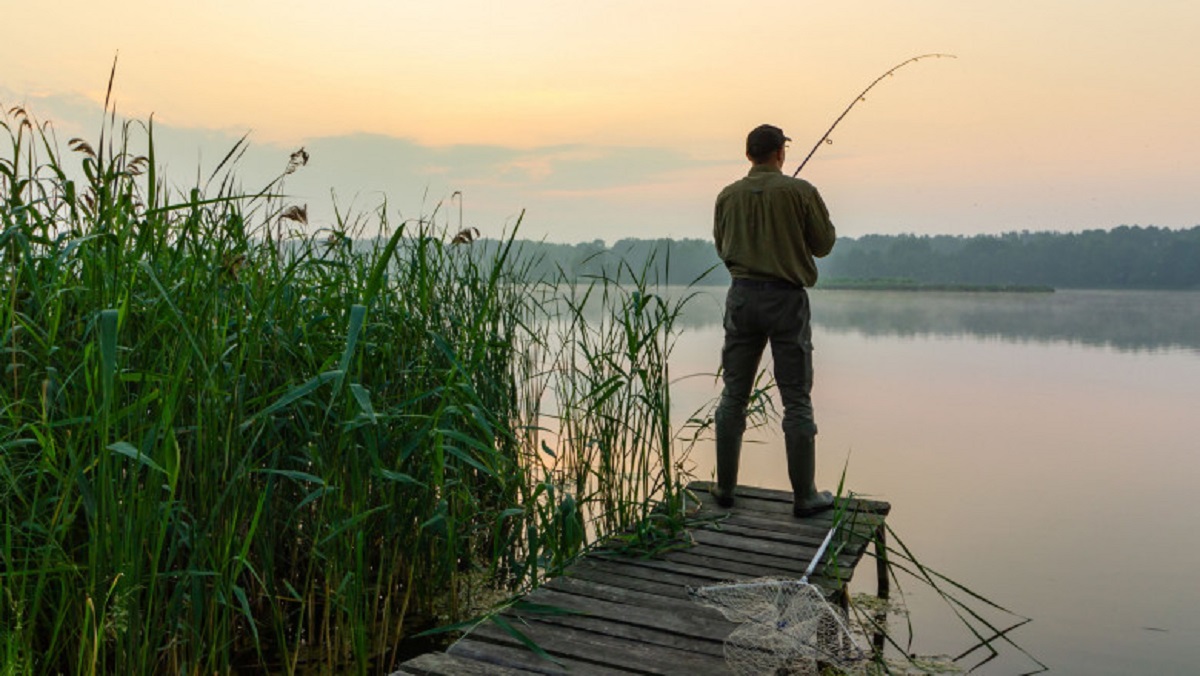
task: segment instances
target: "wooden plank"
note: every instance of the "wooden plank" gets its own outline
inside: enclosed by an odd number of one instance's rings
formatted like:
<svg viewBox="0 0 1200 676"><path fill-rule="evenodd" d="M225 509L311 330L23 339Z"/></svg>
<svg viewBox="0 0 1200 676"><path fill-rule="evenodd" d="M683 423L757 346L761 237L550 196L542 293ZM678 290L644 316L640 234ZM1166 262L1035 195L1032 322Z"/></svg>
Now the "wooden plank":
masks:
<svg viewBox="0 0 1200 676"><path fill-rule="evenodd" d="M755 560L766 562L773 562L780 567L790 568L792 564L798 564L801 572L807 569L816 553L817 547L766 543L757 540L720 533L695 533L697 545L688 550L698 553L707 553L713 556L742 561L748 556L761 557ZM817 572L832 576L835 570L840 570L843 577L852 574L861 556L862 547L858 547L858 553L834 549L839 544L834 541L831 551L827 551L817 566Z"/></svg>
<svg viewBox="0 0 1200 676"><path fill-rule="evenodd" d="M750 498L766 500L790 505L792 501L792 495L790 491L785 491L740 485L735 488L735 498ZM886 514L890 512L891 507L890 503L862 497L856 497L851 499L860 511ZM701 497L710 495L710 489L715 483L710 481L695 481L686 486L688 490Z"/></svg>
<svg viewBox="0 0 1200 676"><path fill-rule="evenodd" d="M779 577L800 578L807 566L807 561L793 561L783 558L749 553L739 556L729 550L698 545L688 551L672 552L661 557L664 561L690 564L710 569L715 573L720 572L716 577L720 580L741 579L764 577ZM845 580L850 577L844 571L842 575L836 576L835 569L820 566L817 571L822 579L828 580L839 579Z"/></svg>
<svg viewBox="0 0 1200 676"><path fill-rule="evenodd" d="M824 540L833 524L803 524L774 521L769 515L740 513L718 522L693 527L688 533L693 541L704 540L707 533L722 533L751 540L756 543L748 546L758 551L767 552L776 547L790 549L798 545L807 549L804 556L810 556ZM852 516L852 520L838 525L834 541L842 556L850 555L857 559L873 540L881 525L877 517L864 518L860 515Z"/></svg>
<svg viewBox="0 0 1200 676"><path fill-rule="evenodd" d="M646 580L653 580L661 578L669 579L673 576L689 579L684 584L691 587L699 587L729 580L731 576L726 571L673 561L667 561L660 558L651 558L633 561L607 560L596 556L589 556L587 561L606 566L611 566L618 574Z"/></svg>
<svg viewBox="0 0 1200 676"><path fill-rule="evenodd" d="M712 584L712 579L666 570L650 569L633 565L628 565L595 559L589 557L566 571L565 575L572 577L641 591L671 598L688 599L688 588Z"/></svg>
<svg viewBox="0 0 1200 676"><path fill-rule="evenodd" d="M734 508L717 519L693 526L692 530L701 529L713 529L722 530L735 526L750 530L756 530L765 537L796 537L807 538L819 541L829 529L829 525L782 515L747 511Z"/></svg>
<svg viewBox="0 0 1200 676"><path fill-rule="evenodd" d="M715 610L702 607L687 599L672 598L573 578L557 578L553 587L545 586L532 593L528 600L574 611L584 612L593 617L690 636L722 641L734 627Z"/></svg>
<svg viewBox="0 0 1200 676"><path fill-rule="evenodd" d="M732 528L739 528L765 538L774 539L789 537L810 538L820 541L831 526L833 522L819 522L791 517L782 518L778 515L742 511L735 508L722 517L700 525L693 526L693 530L700 529L728 530ZM884 520L879 515L860 512L847 513L839 527L839 531L869 538L873 532Z"/></svg>
<svg viewBox="0 0 1200 676"><path fill-rule="evenodd" d="M654 559L640 559L632 560L615 557L608 557L598 551L589 556L595 560L619 565L623 563L633 568L645 568L654 571L666 571L678 574L690 575L699 578L708 580L713 583L730 579L727 571L714 569L710 566L701 565L673 560L668 560L660 556Z"/></svg>
<svg viewBox="0 0 1200 676"><path fill-rule="evenodd" d="M522 676L537 673L528 670L511 668L450 655L446 653L428 653L404 662L392 676L407 675L430 676Z"/></svg>
<svg viewBox="0 0 1200 676"><path fill-rule="evenodd" d="M758 529L745 528L737 523L725 523L720 528L706 527L702 532L714 532L748 539L760 543L754 546L765 551L767 547L785 547L801 545L808 551L815 552L823 539L817 540L804 536L791 536L784 534L773 537L760 537ZM855 562L861 558L873 538L864 533L845 532L840 530L831 544L831 551L825 555L835 554L840 558L848 557ZM700 529L692 531L693 540L705 541Z"/></svg>
<svg viewBox="0 0 1200 676"><path fill-rule="evenodd" d="M700 512L715 515L742 513L754 513L769 514L784 519L788 519L816 524L831 524L838 513L849 514L878 515L875 511L855 500L837 499L833 508L805 517L793 517L791 502L750 496L738 496L733 507L725 508L716 505L715 500L708 492L696 495L700 500Z"/></svg>
<svg viewBox="0 0 1200 676"><path fill-rule="evenodd" d="M711 572L715 580L720 581L759 577L797 577L800 573L799 567L795 566L788 568L776 567L756 558L743 561L722 557L713 557L704 552L689 551L687 552L675 552L661 557L664 562L687 564L707 569Z"/></svg>
<svg viewBox="0 0 1200 676"><path fill-rule="evenodd" d="M455 643L447 652L453 656L463 659L495 665L499 668L506 668L526 671L530 673L554 676L603 676L616 673L637 673L590 661L583 661L556 656L557 663L549 661L531 652L527 647L508 644L496 644L467 638Z"/></svg>
<svg viewBox="0 0 1200 676"><path fill-rule="evenodd" d="M733 624L726 624L729 628L714 638L705 638L673 633L618 621L611 618L588 615L543 615L532 617L523 617L524 623L558 624L559 626L585 630L598 634L605 634L622 639L642 642L650 645L671 647L690 652L706 654L713 657L722 657L725 653L725 640L733 629ZM625 613L636 612L638 609L625 608ZM697 605L697 610L706 610Z"/></svg>
<svg viewBox="0 0 1200 676"><path fill-rule="evenodd" d="M552 626L538 621L520 627L521 632L550 655L579 662L588 662L611 669L646 674L713 673L715 669L724 668L723 658L618 637L560 626ZM494 644L524 647L520 641L503 629L491 624L484 624L472 631L469 637L477 642L484 640Z"/></svg>
<svg viewBox="0 0 1200 676"><path fill-rule="evenodd" d="M671 554L671 558L643 559L632 560L617 558L602 558L603 554L595 553L589 557L598 560L609 561L618 565L623 561L629 566L631 571L637 568L688 575L707 581L701 584L716 584L725 582L771 576L778 577L799 577L793 571L761 568L721 559L713 560L702 557ZM833 583L820 575L816 575L811 580L814 584Z"/></svg>
<svg viewBox="0 0 1200 676"><path fill-rule="evenodd" d="M808 562L812 559L823 538L814 542L808 540L790 539L771 539L751 537L745 534L724 530L702 529L692 532L694 541L701 544L781 557L791 560Z"/></svg>
<svg viewBox="0 0 1200 676"><path fill-rule="evenodd" d="M724 514L749 511L767 513L801 521L818 522L830 522L838 511L845 513L857 512L865 515L886 516L891 507L886 503L859 500L854 498L836 498L834 508L804 517L793 517L790 495L786 500L768 495L738 495L734 507L726 508L718 506L710 493L705 491L693 493L689 500L694 499L699 501L697 508L703 513L715 516Z"/></svg>
<svg viewBox="0 0 1200 676"><path fill-rule="evenodd" d="M762 567L795 574L798 578L809 565L811 558L815 553L815 549L797 549L791 552L781 550L776 553L761 552L738 548L722 543L699 542L689 549L665 553L662 558L669 560L684 560L684 557L693 556L705 557L740 564L751 563ZM824 559L818 566L817 570L827 576L833 576L835 568L829 565L829 559ZM843 577L852 572L852 568L847 565L847 561L840 559L836 568L843 570Z"/></svg>
<svg viewBox="0 0 1200 676"><path fill-rule="evenodd" d="M590 558L582 565L578 565L567 572L569 576L615 586L623 587L654 594L691 601L688 589L747 579L725 576L717 579L681 574L669 568L654 568L603 561ZM832 592L839 587L835 581L815 576L809 581Z"/></svg>

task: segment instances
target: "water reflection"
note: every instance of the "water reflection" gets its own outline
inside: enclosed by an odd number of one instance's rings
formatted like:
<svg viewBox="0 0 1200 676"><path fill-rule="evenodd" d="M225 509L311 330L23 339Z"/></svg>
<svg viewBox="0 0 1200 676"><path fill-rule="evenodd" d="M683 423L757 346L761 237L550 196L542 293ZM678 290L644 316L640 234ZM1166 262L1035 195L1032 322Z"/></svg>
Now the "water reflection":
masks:
<svg viewBox="0 0 1200 676"><path fill-rule="evenodd" d="M923 562L1035 621L1014 632L1014 640L1058 674L1194 673L1200 624L1199 546L1194 536L1194 516L1200 509L1195 483L1200 474L1194 419L1200 395L1200 292L1066 291L1047 295L813 291L816 379L814 394L819 426L818 481L829 487L845 470L849 489L894 504L889 522ZM680 415L715 398L720 384L712 376L720 351L722 289L711 289L688 304L681 321L686 327L671 358L673 374L709 374L680 381L671 393ZM903 592L918 636L914 653L957 655L975 642L937 596L911 583ZM760 431L742 453L742 482L785 491L788 486L782 440L774 427ZM1012 674L1037 667L1019 651L1007 649L975 674ZM696 477L712 478L713 443L707 439L691 453Z"/></svg>
<svg viewBox="0 0 1200 676"><path fill-rule="evenodd" d="M967 336L1012 342L1065 343L1107 347L1130 352L1182 350L1200 352L1200 291L1063 291L1047 294L997 293L852 291L812 290L813 324L831 333L851 333L871 337ZM721 324L723 289L706 289L689 303L681 324L692 329Z"/></svg>

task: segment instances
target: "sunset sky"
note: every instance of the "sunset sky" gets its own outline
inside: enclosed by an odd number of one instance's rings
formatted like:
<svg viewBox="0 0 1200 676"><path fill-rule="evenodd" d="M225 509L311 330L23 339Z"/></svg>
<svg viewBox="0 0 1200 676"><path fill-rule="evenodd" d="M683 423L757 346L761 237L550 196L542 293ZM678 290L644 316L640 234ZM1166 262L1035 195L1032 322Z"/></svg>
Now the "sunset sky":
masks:
<svg viewBox="0 0 1200 676"><path fill-rule="evenodd" d="M97 137L111 62L119 54L114 94L118 115L144 120L152 113L173 184L187 186L248 131L252 145L241 170L248 189L268 179L300 145L311 151L311 163L284 184L296 202L308 204L316 226L329 223L333 203L370 215L386 196L392 221L427 214L460 190L465 223L496 237L525 209L522 236L567 242L628 237L710 237L712 200L721 187L745 173L744 134L760 122L778 124L794 139L787 164L789 174L856 93L889 67L921 53L943 52L958 58L924 60L902 68L855 108L801 174L820 188L842 236L882 233L974 234L1026 230L1076 230L1138 224L1180 228L1200 225L1200 3L1189 0L977 3L958 0L808 2L603 1L573 4L543 0L409 2L393 0L56 1L8 3L0 52L0 106L25 105L37 118L54 121L62 147L71 136Z"/></svg>

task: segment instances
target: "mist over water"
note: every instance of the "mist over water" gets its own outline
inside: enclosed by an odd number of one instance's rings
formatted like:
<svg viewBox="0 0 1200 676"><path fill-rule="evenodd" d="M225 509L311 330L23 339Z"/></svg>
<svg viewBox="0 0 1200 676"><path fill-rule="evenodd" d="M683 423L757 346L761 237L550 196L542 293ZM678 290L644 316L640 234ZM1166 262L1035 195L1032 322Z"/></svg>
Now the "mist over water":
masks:
<svg viewBox="0 0 1200 676"><path fill-rule="evenodd" d="M1143 351L1200 350L1200 291L1111 291L1069 290L1050 293L934 292L829 290L810 290L814 328L838 334L852 333L868 337L965 337L1023 343L1036 342L1064 342L1115 348L1121 351ZM681 324L693 328L720 327L725 289L704 287L690 304Z"/></svg>
<svg viewBox="0 0 1200 676"><path fill-rule="evenodd" d="M818 483L833 489L845 466L850 490L893 503L890 524L921 561L1004 606L1034 619L1011 637L1058 674L1191 673L1200 659L1200 587L1193 578L1200 567L1200 545L1192 535L1192 519L1200 505L1195 485L1200 476L1200 448L1193 425L1200 400L1200 292L1067 291L1050 294L917 293L814 290L812 294L816 377L813 396L820 429ZM674 393L678 419L707 404L720 392L715 377L720 346L723 289L713 289L692 300L672 362L673 377L707 373L678 381ZM956 655L975 643L943 603L911 580L904 588L916 633L914 652ZM774 429L758 430L743 451L742 483L788 489L782 439ZM1021 673L1037 666L1009 647L976 673ZM712 442L701 442L690 456L699 479L711 477ZM864 562L855 585L861 591L873 590L873 570Z"/></svg>

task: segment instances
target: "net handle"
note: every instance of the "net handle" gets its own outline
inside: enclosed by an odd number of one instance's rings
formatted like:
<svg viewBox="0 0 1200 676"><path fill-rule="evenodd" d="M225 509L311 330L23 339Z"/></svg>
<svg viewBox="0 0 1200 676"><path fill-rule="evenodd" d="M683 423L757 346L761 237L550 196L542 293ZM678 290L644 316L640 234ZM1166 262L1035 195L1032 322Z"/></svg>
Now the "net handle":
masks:
<svg viewBox="0 0 1200 676"><path fill-rule="evenodd" d="M815 570L820 560L826 551L835 533L840 526L842 519L836 517L834 522L804 573L800 581L801 584L807 584L809 578Z"/></svg>

